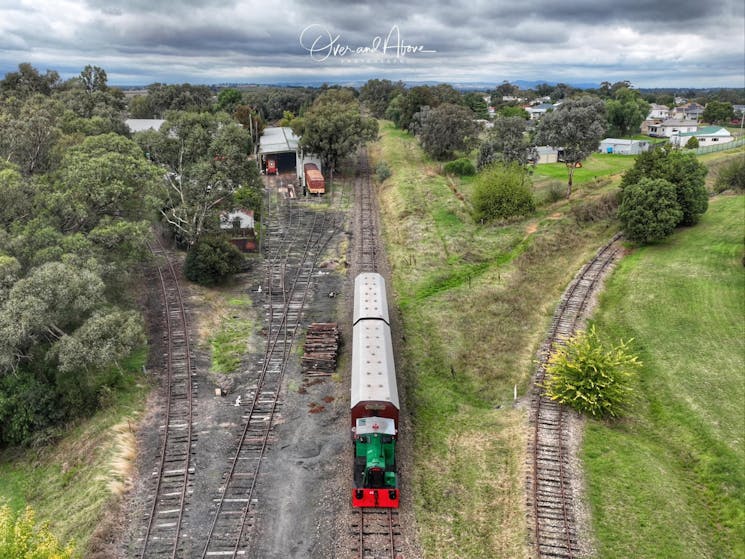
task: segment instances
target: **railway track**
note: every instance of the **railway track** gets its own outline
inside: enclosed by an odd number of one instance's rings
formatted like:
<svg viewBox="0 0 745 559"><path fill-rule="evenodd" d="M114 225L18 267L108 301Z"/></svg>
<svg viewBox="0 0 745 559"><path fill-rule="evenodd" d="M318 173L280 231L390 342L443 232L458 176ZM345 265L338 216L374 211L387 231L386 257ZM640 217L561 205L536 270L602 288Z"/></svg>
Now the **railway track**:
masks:
<svg viewBox="0 0 745 559"><path fill-rule="evenodd" d="M279 415L281 406L280 393L285 372L302 318L302 313L312 285L312 279L319 257L339 227L330 212L301 211L296 201L288 201L275 207L269 224L266 247L264 292L265 300L266 330L265 353L256 368L256 379L248 397L243 403L243 422L242 431L219 494L215 499L215 512L201 555L202 559L213 557L246 557L250 550L252 531L259 510L256 489L263 457L274 440L272 432Z"/></svg>
<svg viewBox="0 0 745 559"><path fill-rule="evenodd" d="M189 338L189 325L177 272L165 248L157 241L149 247L157 260L165 322L164 342L165 380L165 407L161 438L160 459L153 475L156 481L151 504L149 508L139 557L144 559L155 558L174 558L182 556L182 532L185 522L187 503L192 490L192 480L193 468L191 463L192 445L194 441L193 424L194 393L195 387L192 378L194 373Z"/></svg>
<svg viewBox="0 0 745 559"><path fill-rule="evenodd" d="M598 251L594 258L582 268L565 292L556 311L546 340L541 350L531 398L530 421L533 429L529 445L528 507L531 518L530 528L534 550L534 558L573 559L582 555L574 512L574 491L569 466L572 457L569 447L567 425L569 417L565 407L547 398L540 387L545 377L548 359L554 348L578 329L586 318L588 304L597 291L602 278L617 257L621 249L616 242L620 237L620 233Z"/></svg>
<svg viewBox="0 0 745 559"><path fill-rule="evenodd" d="M401 559L401 536L398 511L389 509L361 508L352 512L351 531L355 547L351 550L356 559ZM355 203L359 218L355 220L354 237L356 241L355 252L357 256L358 272L378 272L379 242L376 201L371 177L367 152L363 147L359 154L357 174L355 181Z"/></svg>
<svg viewBox="0 0 745 559"><path fill-rule="evenodd" d="M378 238L377 215L374 194L366 149L360 150L357 176L355 181L356 185L355 191L360 219L356 221L355 237L358 241L359 245L356 250L359 258L359 272L377 272L378 246Z"/></svg>

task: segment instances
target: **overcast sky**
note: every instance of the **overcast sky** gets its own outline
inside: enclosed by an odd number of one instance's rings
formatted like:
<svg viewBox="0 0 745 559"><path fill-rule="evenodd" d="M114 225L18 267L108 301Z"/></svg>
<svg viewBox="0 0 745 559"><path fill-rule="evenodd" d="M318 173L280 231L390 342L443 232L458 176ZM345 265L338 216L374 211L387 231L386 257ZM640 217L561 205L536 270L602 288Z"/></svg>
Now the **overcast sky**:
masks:
<svg viewBox="0 0 745 559"><path fill-rule="evenodd" d="M76 76L87 63L105 68L111 84L132 85L165 82L218 83L343 82L382 78L397 80L495 84L517 80L595 84L626 80L638 87L745 87L745 13L743 0L481 0L461 2L427 0L366 2L334 0L317 0L305 3L289 0L0 0L0 74L15 70L20 62L29 62L42 71L55 68L64 77Z"/></svg>

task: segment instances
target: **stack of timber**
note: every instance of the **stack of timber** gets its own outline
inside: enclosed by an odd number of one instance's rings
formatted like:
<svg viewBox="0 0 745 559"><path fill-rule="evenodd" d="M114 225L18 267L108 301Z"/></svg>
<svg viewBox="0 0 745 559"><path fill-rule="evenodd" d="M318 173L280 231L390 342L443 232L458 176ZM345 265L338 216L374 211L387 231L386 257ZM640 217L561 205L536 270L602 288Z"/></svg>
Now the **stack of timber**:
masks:
<svg viewBox="0 0 745 559"><path fill-rule="evenodd" d="M306 337L303 356L301 363L302 371L308 376L330 376L336 368L340 334L337 323L314 323L309 326Z"/></svg>

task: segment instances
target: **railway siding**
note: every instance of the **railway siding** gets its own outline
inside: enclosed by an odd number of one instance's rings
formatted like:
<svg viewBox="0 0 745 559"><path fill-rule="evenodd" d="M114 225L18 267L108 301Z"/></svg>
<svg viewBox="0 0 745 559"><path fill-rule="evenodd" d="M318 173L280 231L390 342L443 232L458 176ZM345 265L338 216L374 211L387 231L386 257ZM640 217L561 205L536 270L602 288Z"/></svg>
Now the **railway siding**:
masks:
<svg viewBox="0 0 745 559"><path fill-rule="evenodd" d="M547 363L553 349L583 325L591 309L591 302L601 287L603 279L621 254L620 233L597 252L593 259L583 267L565 291L555 312L548 335L541 349L530 400L530 416L531 432L528 451L528 473L526 483L528 509L530 518L529 527L535 558L572 559L586 556L588 543L583 538L576 512L580 504L576 501L580 491L579 482L573 474L576 458L570 441L573 415L568 409L545 397L541 384L545 377Z"/></svg>

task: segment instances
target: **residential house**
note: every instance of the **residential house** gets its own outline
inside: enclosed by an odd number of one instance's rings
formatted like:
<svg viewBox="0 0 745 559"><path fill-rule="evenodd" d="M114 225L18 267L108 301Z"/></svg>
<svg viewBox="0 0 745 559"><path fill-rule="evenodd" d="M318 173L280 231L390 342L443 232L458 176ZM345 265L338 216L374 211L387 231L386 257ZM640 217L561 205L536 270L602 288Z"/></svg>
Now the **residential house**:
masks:
<svg viewBox="0 0 745 559"><path fill-rule="evenodd" d="M675 133L695 132L698 127L697 122L692 120L685 120L667 119L658 124L652 124L648 126L649 130L647 135L654 137L664 137L671 138Z"/></svg>
<svg viewBox="0 0 745 559"><path fill-rule="evenodd" d="M674 107L671 112L670 116L672 119L685 120L692 120L696 121L700 119L704 111L705 107L695 102L691 102L683 105Z"/></svg>
<svg viewBox="0 0 745 559"><path fill-rule="evenodd" d="M664 120L670 118L670 110L667 106L658 104L652 103L650 109L650 111L647 117L647 120L653 120L660 119Z"/></svg>
<svg viewBox="0 0 745 559"><path fill-rule="evenodd" d="M684 147L691 137L696 137L699 143L699 147L724 144L732 141L735 139L727 129L717 126L707 126L692 132L678 132L671 137L671 143L678 147Z"/></svg>
<svg viewBox="0 0 745 559"><path fill-rule="evenodd" d="M523 107L528 112L530 116L530 120L537 120L541 118L547 111L555 109L554 105L550 103L543 103L538 105Z"/></svg>
<svg viewBox="0 0 745 559"><path fill-rule="evenodd" d="M649 142L642 140L619 139L613 138L607 138L602 140L598 149L600 153L623 155L636 155L649 150L650 146Z"/></svg>

